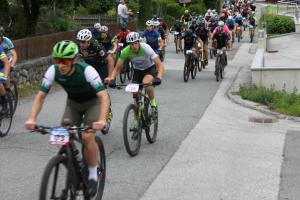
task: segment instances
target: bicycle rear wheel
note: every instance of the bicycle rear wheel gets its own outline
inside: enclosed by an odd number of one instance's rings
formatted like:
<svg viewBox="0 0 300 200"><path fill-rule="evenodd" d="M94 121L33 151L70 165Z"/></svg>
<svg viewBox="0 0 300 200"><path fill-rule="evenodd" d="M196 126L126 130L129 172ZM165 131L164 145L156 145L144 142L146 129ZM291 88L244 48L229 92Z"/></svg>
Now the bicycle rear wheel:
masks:
<svg viewBox="0 0 300 200"><path fill-rule="evenodd" d="M191 71L191 75L192 79L195 79L196 78L197 70L197 65L196 67L195 62L196 61L192 62Z"/></svg>
<svg viewBox="0 0 300 200"><path fill-rule="evenodd" d="M136 156L138 153L140 148L141 142L141 127L140 122L138 118L138 109L136 105L134 104L129 104L126 109L123 118L123 135L124 143L127 153L131 156Z"/></svg>
<svg viewBox="0 0 300 200"><path fill-rule="evenodd" d="M220 58L218 55L216 59L215 69L216 81L218 82L220 78Z"/></svg>
<svg viewBox="0 0 300 200"><path fill-rule="evenodd" d="M8 92L6 93L7 97L7 102L2 102L0 112L0 137L3 137L7 135L11 127L13 116L13 108L12 101L11 97L10 92ZM7 109L6 110L2 110L4 109L4 105Z"/></svg>
<svg viewBox="0 0 300 200"><path fill-rule="evenodd" d="M10 93L12 101L13 107L13 114L14 114L17 107L18 101L18 91L17 84L13 79L10 83L10 88L8 90Z"/></svg>
<svg viewBox="0 0 300 200"><path fill-rule="evenodd" d="M66 199L75 200L77 195L76 190L76 184L77 186L75 172L73 166L68 166L68 162L66 157L61 155L56 155L49 161L46 167L43 175L40 189L39 200L58 199Z"/></svg>
<svg viewBox="0 0 300 200"><path fill-rule="evenodd" d="M157 113L155 115L157 116L152 116L153 112L150 106L149 105L149 100L145 100L144 105L145 112L146 124L145 132L147 140L150 143L154 143L156 141L158 128L158 110L156 111Z"/></svg>

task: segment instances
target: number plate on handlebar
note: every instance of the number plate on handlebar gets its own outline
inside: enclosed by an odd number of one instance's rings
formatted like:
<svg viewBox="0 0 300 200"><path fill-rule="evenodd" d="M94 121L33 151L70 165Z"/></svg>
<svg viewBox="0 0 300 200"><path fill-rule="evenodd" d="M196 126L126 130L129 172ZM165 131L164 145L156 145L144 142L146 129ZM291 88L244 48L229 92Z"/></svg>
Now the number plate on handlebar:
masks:
<svg viewBox="0 0 300 200"><path fill-rule="evenodd" d="M54 145L62 146L63 145L67 144L69 141L69 134L68 129L59 127L60 128L53 128L51 131L49 140L49 144Z"/></svg>
<svg viewBox="0 0 300 200"><path fill-rule="evenodd" d="M118 43L119 46L123 47L125 45L122 43Z"/></svg>
<svg viewBox="0 0 300 200"><path fill-rule="evenodd" d="M174 35L178 35L180 33L175 31L174 34Z"/></svg>
<svg viewBox="0 0 300 200"><path fill-rule="evenodd" d="M126 92L134 93L138 92L139 88L139 84L133 84L135 83L131 84L128 84L125 89Z"/></svg>
<svg viewBox="0 0 300 200"><path fill-rule="evenodd" d="M250 24L249 28L253 28L255 26L251 25Z"/></svg>
<svg viewBox="0 0 300 200"><path fill-rule="evenodd" d="M217 54L222 55L223 54L223 50L221 49L217 49Z"/></svg>

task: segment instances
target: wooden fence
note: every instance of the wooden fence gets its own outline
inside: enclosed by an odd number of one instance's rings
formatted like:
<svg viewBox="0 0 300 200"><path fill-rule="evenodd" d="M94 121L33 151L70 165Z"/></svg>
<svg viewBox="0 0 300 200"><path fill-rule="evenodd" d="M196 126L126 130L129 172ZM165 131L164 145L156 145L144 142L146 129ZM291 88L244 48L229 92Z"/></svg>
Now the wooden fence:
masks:
<svg viewBox="0 0 300 200"><path fill-rule="evenodd" d="M18 54L18 63L28 60L47 56L51 55L52 49L55 43L56 43L61 40L71 40L75 41L76 37L77 31L70 31L68 32L63 32L52 34L40 36L32 37L16 40L13 41L16 50ZM119 27L117 23L115 21L115 23L108 25L110 34L114 35L115 34L119 31ZM128 23L128 28L131 30L136 30L137 26L137 22L138 21L134 20Z"/></svg>
<svg viewBox="0 0 300 200"><path fill-rule="evenodd" d="M113 16L101 15L92 15L88 16L74 16L73 19L74 21L84 27L91 27L96 23L98 22L102 24L109 25L117 23L117 17Z"/></svg>

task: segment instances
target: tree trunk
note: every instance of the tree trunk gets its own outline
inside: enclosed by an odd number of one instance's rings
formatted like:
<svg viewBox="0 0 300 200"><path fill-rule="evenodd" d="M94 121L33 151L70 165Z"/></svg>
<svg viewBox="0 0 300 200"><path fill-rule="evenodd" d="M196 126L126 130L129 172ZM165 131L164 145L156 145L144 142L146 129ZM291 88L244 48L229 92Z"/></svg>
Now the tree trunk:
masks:
<svg viewBox="0 0 300 200"><path fill-rule="evenodd" d="M26 35L32 35L35 33L35 29L37 24L37 22L39 15L40 4L40 0L22 0L22 3L24 7L24 11L26 20L26 31L25 29Z"/></svg>

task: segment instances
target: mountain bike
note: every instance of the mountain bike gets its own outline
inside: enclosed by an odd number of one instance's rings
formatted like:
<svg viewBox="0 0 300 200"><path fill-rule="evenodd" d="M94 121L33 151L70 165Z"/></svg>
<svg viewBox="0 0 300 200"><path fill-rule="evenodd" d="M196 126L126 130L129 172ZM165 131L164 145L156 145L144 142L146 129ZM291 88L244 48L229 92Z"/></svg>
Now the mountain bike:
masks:
<svg viewBox="0 0 300 200"><path fill-rule="evenodd" d="M193 80L196 76L197 70L197 66L195 66L195 59L193 54L193 50L189 49L191 50L184 50L186 51L185 54L186 54L185 57L185 61L183 75L184 82L187 82L189 78L189 75L190 73Z"/></svg>
<svg viewBox="0 0 300 200"><path fill-rule="evenodd" d="M5 94L5 98L2 98L0 101L0 137L2 137L6 136L9 132L12 123L14 111L13 92L14 91L8 90ZM2 84L5 82L4 80L0 80L0 84Z"/></svg>
<svg viewBox="0 0 300 200"><path fill-rule="evenodd" d="M10 92L12 101L13 103L13 113L15 113L18 103L19 98L18 95L18 80L17 73L19 70L15 68L11 68L10 75L10 87L5 89L9 92ZM22 76L26 76L22 73L18 73Z"/></svg>
<svg viewBox="0 0 300 200"><path fill-rule="evenodd" d="M216 81L220 81L218 80L223 79L224 73L225 61L224 50L222 49L217 49L217 54L215 64L215 69Z"/></svg>
<svg viewBox="0 0 300 200"><path fill-rule="evenodd" d="M203 70L201 69L204 69L206 65L205 60L205 56L204 49L202 46L200 53L200 63L202 64L198 65L198 70L199 72Z"/></svg>
<svg viewBox="0 0 300 200"><path fill-rule="evenodd" d="M124 144L127 152L131 157L136 156L139 152L141 144L142 130L144 130L146 135L147 140L149 143L153 143L156 141L158 128L158 110L152 110L150 104L150 100L146 93L145 87L153 86L155 83L141 84L132 83L127 85L116 85L119 89L125 86L125 91L128 92L133 93L134 103L129 104L126 108L124 113L123 120L123 134Z"/></svg>
<svg viewBox="0 0 300 200"><path fill-rule="evenodd" d="M69 125L66 122L64 126L54 127L49 127L37 125L33 132L38 132L44 135L46 134L50 134L49 140L49 144L60 147L60 148L57 154L49 160L44 171L41 183L39 195L39 200L54 199L65 199L75 200L81 197L86 200L101 200L103 193L105 183L106 171L106 163L104 146L100 137L94 136L99 149L99 157L97 169L98 180L97 193L94 197L89 197L86 192L88 181L88 167L82 153L85 147L82 143L82 134L92 128L86 126L78 127ZM81 152L77 147L76 145L81 145Z"/></svg>
<svg viewBox="0 0 300 200"><path fill-rule="evenodd" d="M240 26L237 27L236 36L238 40L239 43L242 38L242 30Z"/></svg>

